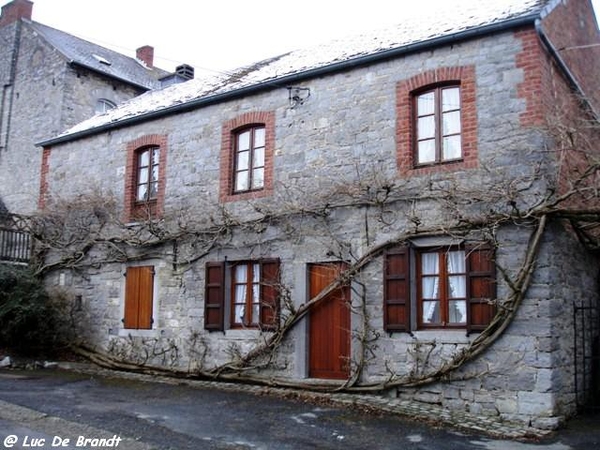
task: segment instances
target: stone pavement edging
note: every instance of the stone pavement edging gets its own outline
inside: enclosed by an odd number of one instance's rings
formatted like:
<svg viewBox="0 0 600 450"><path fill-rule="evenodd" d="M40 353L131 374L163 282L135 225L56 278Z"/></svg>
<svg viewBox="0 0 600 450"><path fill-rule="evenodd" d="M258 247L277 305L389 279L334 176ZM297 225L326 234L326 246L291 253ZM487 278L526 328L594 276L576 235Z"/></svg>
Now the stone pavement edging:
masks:
<svg viewBox="0 0 600 450"><path fill-rule="evenodd" d="M495 438L524 439L537 439L552 434L551 430L542 430L526 426L520 423L501 421L497 418L488 417L464 412L447 410L438 405L428 404L374 395L342 393L326 393L307 390L218 381L198 380L165 377L105 369L86 363L59 363L59 369L82 373L91 374L150 382L159 382L163 383L250 393L261 395L274 395L285 398L290 397L307 399L317 402L328 401L335 404L363 408L368 408L388 413L395 414L415 420L430 422L436 426L442 425L468 432L482 433Z"/></svg>

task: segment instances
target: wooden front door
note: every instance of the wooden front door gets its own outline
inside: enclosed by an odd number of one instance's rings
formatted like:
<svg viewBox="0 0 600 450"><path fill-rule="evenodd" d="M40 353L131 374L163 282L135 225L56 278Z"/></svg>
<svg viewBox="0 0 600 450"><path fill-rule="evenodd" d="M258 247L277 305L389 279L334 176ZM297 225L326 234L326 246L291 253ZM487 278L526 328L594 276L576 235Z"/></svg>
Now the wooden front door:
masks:
<svg viewBox="0 0 600 450"><path fill-rule="evenodd" d="M329 294L311 309L309 317L309 377L313 378L334 379L348 379L350 372L349 368L350 352L350 286L343 286ZM309 264L309 294L311 299L317 295L333 281L345 266L341 263Z"/></svg>

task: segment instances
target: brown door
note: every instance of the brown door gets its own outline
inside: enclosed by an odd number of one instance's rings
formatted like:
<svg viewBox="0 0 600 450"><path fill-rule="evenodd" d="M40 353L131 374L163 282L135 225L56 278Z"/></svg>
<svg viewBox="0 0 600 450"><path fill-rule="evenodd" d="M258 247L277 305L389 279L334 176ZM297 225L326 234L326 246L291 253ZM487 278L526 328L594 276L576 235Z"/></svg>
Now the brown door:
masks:
<svg viewBox="0 0 600 450"><path fill-rule="evenodd" d="M344 286L330 293L315 306L311 310L309 318L309 376L313 378L336 379L345 379L349 378L350 338L350 291L349 286ZM311 300L332 282L344 267L342 263L309 264L309 293Z"/></svg>

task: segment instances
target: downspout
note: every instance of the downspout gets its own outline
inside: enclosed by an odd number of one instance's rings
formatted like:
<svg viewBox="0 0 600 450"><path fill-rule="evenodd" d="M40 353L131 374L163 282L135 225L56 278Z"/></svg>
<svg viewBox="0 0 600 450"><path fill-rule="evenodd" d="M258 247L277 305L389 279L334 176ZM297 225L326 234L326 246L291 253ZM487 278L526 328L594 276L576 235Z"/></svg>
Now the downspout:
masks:
<svg viewBox="0 0 600 450"><path fill-rule="evenodd" d="M8 110L6 120L6 124L4 133L5 137L0 147L0 149L8 150L8 145L14 100L14 82L15 84L18 57L20 50L20 44L22 28L22 21L17 19L15 31L15 37L9 77L8 83L3 86L2 101L2 109L0 112L0 125L4 124L4 117L5 113L4 109L8 90L10 89L8 104ZM0 138L2 135L2 131L0 128Z"/></svg>
<svg viewBox="0 0 600 450"><path fill-rule="evenodd" d="M535 29L544 47L550 54L560 69L566 77L568 82L571 86L580 96L593 115L596 120L600 120L600 115L588 98L580 84L556 48L545 33L540 19L536 19L534 23L535 25Z"/></svg>

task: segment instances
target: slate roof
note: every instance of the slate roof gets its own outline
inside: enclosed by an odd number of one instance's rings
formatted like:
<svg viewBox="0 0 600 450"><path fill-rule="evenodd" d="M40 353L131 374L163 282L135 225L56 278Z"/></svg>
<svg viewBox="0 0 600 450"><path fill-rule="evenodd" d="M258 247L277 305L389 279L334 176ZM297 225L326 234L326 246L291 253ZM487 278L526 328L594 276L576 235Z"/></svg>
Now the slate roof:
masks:
<svg viewBox="0 0 600 450"><path fill-rule="evenodd" d="M67 33L33 21L27 21L33 30L66 57L68 61L106 75L146 89L155 89L160 87L159 78L169 73L159 68L150 68L135 58L126 56L120 53L92 43Z"/></svg>
<svg viewBox="0 0 600 450"><path fill-rule="evenodd" d="M438 45L443 39L464 38L471 32L506 27L519 22L532 24L540 15L545 6L558 0L448 0L444 8L435 12L424 11L414 16L402 18L398 25L381 30L336 40L324 45L294 51L239 69L235 72L201 76L189 81L160 90L150 91L125 103L106 113L95 116L73 127L57 137L41 143L41 145L51 145L85 136L130 123L141 121L219 101L234 95L244 95L258 88L285 87L287 83L295 82L313 76L386 57L396 52L417 50L419 45Z"/></svg>

